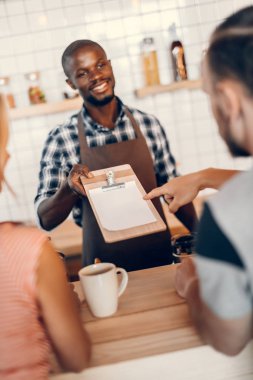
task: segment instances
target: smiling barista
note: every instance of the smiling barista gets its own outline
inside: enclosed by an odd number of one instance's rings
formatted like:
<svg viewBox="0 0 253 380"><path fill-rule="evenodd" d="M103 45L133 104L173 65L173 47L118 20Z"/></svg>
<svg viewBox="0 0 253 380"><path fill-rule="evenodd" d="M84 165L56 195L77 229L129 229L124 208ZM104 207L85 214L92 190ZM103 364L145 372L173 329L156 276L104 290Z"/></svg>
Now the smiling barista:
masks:
<svg viewBox="0 0 253 380"><path fill-rule="evenodd" d="M63 53L62 64L70 87L78 90L83 100L83 107L79 113L72 116L64 125L58 126L49 133L43 150L39 177L40 181L37 195L35 201L39 221L42 228L50 230L64 221L72 210L74 219L77 224L83 227L83 265L88 265L94 262L94 258L113 263L124 268L129 271L172 263L170 236L169 230L158 233L110 244L105 243L96 220L80 181L80 175L92 176L91 171L124 164L130 164L146 192L157 186L166 183L170 177L176 177L175 161L169 150L169 145L162 127L156 118L135 109L126 107L119 98L114 95L115 81L111 64L103 48L95 42L88 40L79 40L70 44ZM178 211L177 215L189 230L193 230L196 219L194 207L190 204L183 207ZM154 203L162 218L164 218L160 202L157 198Z"/></svg>

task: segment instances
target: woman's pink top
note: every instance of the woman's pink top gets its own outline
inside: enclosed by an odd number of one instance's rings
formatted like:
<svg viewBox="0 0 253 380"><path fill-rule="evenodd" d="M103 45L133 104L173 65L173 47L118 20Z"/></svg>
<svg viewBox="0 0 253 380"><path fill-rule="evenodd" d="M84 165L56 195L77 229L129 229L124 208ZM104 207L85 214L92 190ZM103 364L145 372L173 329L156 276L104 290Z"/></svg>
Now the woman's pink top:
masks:
<svg viewBox="0 0 253 380"><path fill-rule="evenodd" d="M26 227L20 224L8 223L0 223L0 379L30 380L35 379L47 379L49 370L49 341L40 319L40 312L37 301L36 276L36 272L43 244L47 238L43 232L33 227Z"/></svg>

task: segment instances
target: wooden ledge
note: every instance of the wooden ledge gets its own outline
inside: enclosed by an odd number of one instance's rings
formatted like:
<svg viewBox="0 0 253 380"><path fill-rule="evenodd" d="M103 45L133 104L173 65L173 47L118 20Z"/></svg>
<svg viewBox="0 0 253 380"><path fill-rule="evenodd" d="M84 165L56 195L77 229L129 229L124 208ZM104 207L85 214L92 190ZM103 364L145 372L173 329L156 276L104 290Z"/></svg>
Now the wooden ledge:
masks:
<svg viewBox="0 0 253 380"><path fill-rule="evenodd" d="M80 109L82 105L82 98L79 96L73 99L66 99L58 102L38 104L25 107L18 108L14 108L9 110L10 119L13 120L24 118L57 113Z"/></svg>
<svg viewBox="0 0 253 380"><path fill-rule="evenodd" d="M201 88L201 80L199 79L197 80L188 80L176 82L168 83L170 84L160 85L148 86L138 89L136 89L134 93L135 93L136 97L141 98L151 95L155 95L161 93L170 92L179 90L183 89L187 89L192 90Z"/></svg>

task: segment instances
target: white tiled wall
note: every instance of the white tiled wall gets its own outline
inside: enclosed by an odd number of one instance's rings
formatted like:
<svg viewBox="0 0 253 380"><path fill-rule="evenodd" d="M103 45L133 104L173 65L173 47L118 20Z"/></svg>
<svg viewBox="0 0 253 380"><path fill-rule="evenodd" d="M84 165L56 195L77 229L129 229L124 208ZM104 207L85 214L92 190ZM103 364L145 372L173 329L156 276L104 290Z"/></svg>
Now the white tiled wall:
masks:
<svg viewBox="0 0 253 380"><path fill-rule="evenodd" d="M24 74L37 69L41 72L41 84L49 102L62 99L64 80L60 63L62 52L68 44L77 39L86 38L95 40L102 44L111 58L117 82L116 92L126 104L154 114L159 118L164 126L181 173L185 173L209 166L246 169L251 162L245 159L233 160L228 154L225 146L217 134L216 127L211 117L206 97L200 90L189 91L185 90L173 93L167 93L141 99L136 99L133 93L134 89L144 85L140 59L140 41L146 36L153 36L156 42L161 82L165 84L171 81L172 75L168 52L168 27L172 22L176 23L179 36L184 43L189 76L191 80L199 77L199 63L201 52L205 47L209 36L215 25L234 11L253 2L248 0L0 0L0 76L11 76L11 90L15 96L17 107L28 106L27 85ZM16 200L6 191L0 196L0 219L34 219L33 202L36 190L40 156L43 143L49 130L57 124L62 122L71 113L62 113L12 121L9 149L12 157L8 165L8 180L16 192Z"/></svg>

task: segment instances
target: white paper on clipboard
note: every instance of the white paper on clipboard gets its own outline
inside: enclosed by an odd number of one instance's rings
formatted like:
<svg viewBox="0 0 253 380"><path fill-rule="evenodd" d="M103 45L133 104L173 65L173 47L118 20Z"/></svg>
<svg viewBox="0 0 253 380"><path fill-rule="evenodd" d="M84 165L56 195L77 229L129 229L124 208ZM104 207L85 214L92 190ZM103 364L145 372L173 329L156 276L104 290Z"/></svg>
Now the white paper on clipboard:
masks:
<svg viewBox="0 0 253 380"><path fill-rule="evenodd" d="M96 210L101 224L104 228L110 231L117 231L139 226L151 223L156 222L155 216L154 216L136 185L135 181L128 181L130 182L125 182L124 187L118 187L112 188L105 192L102 187L89 190L89 194Z"/></svg>

